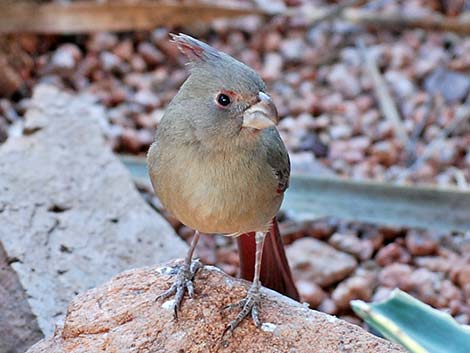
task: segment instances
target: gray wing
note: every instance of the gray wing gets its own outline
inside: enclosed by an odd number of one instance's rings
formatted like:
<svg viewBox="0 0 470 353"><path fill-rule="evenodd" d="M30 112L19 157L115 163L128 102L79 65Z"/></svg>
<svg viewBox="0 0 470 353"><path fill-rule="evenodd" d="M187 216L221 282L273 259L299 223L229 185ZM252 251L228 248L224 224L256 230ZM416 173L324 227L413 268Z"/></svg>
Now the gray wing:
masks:
<svg viewBox="0 0 470 353"><path fill-rule="evenodd" d="M290 162L288 153L284 144L276 128L272 127L263 131L263 143L267 150L268 163L272 168L275 175L278 180L278 185L277 192L281 194L287 189L289 185L290 169Z"/></svg>

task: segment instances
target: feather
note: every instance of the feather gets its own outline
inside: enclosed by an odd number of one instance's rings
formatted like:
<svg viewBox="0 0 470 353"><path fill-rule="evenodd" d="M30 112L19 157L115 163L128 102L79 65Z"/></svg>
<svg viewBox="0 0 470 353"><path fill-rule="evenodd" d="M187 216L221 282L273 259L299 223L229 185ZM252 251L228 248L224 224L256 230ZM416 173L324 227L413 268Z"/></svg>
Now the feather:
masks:
<svg viewBox="0 0 470 353"><path fill-rule="evenodd" d="M218 51L212 47L200 41L185 34L180 33L179 35L174 34L170 34L174 43L176 44L178 48L191 62L204 61L217 61L222 59L226 55Z"/></svg>

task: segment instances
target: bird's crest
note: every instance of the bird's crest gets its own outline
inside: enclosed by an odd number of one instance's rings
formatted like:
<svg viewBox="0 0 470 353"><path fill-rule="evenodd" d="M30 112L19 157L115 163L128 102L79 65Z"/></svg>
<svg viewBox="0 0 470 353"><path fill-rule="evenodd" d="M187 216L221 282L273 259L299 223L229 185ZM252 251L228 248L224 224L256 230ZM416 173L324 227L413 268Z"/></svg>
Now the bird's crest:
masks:
<svg viewBox="0 0 470 353"><path fill-rule="evenodd" d="M189 59L191 63L205 62L208 63L218 61L223 58L222 54L214 48L188 35L181 33L177 34L170 34L172 40L177 46L180 51Z"/></svg>
<svg viewBox="0 0 470 353"><path fill-rule="evenodd" d="M265 84L256 72L246 65L226 54L188 35L180 33L181 34L171 34L172 40L177 46L180 51L188 58L191 72L193 77L193 82L199 82L202 87L206 87L210 84L219 88L222 87L231 91L256 94L265 89Z"/></svg>

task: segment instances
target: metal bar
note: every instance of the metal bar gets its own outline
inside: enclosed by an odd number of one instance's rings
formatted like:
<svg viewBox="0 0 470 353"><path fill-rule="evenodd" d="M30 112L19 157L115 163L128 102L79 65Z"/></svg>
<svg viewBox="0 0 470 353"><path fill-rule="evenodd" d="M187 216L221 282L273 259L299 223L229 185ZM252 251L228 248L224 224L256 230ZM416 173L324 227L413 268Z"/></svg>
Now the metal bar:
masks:
<svg viewBox="0 0 470 353"><path fill-rule="evenodd" d="M440 188L432 186L398 185L379 182L365 181L354 181L336 178L325 178L306 175L291 175L290 186L285 195L282 210L287 212L291 217L300 221L312 220L328 216L355 221L359 221L397 227L415 227L449 232L454 231L470 231L470 191L460 190L456 188ZM131 156L121 156L121 160L127 166L134 178L141 183L150 186L145 159Z"/></svg>

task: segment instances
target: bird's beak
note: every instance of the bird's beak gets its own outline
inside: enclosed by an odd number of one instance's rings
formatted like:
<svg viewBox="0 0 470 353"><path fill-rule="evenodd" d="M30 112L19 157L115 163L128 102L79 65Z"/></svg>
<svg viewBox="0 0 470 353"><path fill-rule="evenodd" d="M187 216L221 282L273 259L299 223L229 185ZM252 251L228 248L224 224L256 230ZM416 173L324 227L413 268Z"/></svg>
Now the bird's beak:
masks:
<svg viewBox="0 0 470 353"><path fill-rule="evenodd" d="M247 127L256 129L261 130L273 126L277 123L278 119L278 115L277 110L270 96L262 92L258 94L259 101L250 107L244 112L243 116L243 120L242 127Z"/></svg>

